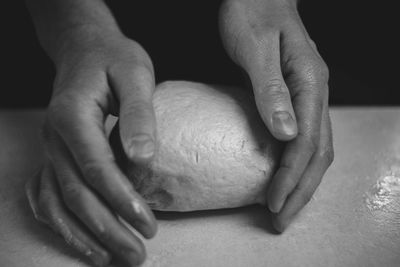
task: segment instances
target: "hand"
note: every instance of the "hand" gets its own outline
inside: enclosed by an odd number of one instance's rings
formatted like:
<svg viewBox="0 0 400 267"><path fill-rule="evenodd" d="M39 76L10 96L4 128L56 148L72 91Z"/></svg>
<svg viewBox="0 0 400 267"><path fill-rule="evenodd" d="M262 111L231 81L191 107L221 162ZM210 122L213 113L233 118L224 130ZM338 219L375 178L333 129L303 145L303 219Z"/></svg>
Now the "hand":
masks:
<svg viewBox="0 0 400 267"><path fill-rule="evenodd" d="M143 262L145 257L145 249L140 239L125 226L126 222L147 238L153 237L157 229L156 221L151 211L126 177L117 166L104 129L104 120L108 114L119 115L119 123L121 139L125 153L134 163L145 163L152 160L156 135L155 130L155 117L152 104L152 96L155 85L152 63L149 57L139 44L126 38L121 33L109 33L105 31L84 28L72 30L64 35L62 48L57 53L55 62L57 73L52 98L48 109L43 134L48 159L41 173L28 183L26 188L30 203L38 219L47 223L65 238L67 242L100 266L104 266L110 263L112 256L129 266Z"/></svg>
<svg viewBox="0 0 400 267"><path fill-rule="evenodd" d="M268 189L268 205L270 210L275 213L274 226L278 231L282 232L300 209L307 204L321 181L323 175L333 160L333 152L331 127L328 109L328 69L318 52L314 43L308 35L298 14L294 0L228 0L223 3L220 13L220 28L223 41L227 51L233 60L245 70L249 76L252 84L257 107L264 122L273 136L282 141L288 141L285 147L278 170L272 179Z"/></svg>

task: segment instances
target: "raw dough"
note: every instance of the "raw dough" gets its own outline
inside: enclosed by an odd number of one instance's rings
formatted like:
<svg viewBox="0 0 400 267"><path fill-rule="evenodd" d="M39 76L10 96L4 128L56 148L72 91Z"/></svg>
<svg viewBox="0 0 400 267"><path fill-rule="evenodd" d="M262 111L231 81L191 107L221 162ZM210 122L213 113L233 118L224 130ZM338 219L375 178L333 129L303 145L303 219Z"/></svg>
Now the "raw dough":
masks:
<svg viewBox="0 0 400 267"><path fill-rule="evenodd" d="M268 131L258 114L252 95L247 91L236 88L226 88L182 81L163 82L157 86L153 101L157 122L157 134L158 138L157 151L153 161L150 165L144 166L133 165L127 161L122 150L118 132L118 124L114 129L110 139L118 162L131 180L135 188L144 198L152 209L168 211L186 211L210 209L230 208L259 203L266 203L266 189L269 179L275 170L276 162L280 155L281 145L275 141Z"/></svg>

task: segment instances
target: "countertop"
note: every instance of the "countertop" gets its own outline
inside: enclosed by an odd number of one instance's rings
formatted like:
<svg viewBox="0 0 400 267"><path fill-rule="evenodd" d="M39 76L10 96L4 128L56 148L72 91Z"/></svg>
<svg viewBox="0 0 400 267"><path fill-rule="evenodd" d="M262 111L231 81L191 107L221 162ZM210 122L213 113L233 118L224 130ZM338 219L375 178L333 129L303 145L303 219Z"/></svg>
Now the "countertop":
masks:
<svg viewBox="0 0 400 267"><path fill-rule="evenodd" d="M381 108L346 108L331 108L334 139L335 159L311 201L282 235L275 234L272 230L269 213L265 207L253 206L236 209L183 213L156 213L159 223L159 232L155 238L145 242L148 256L144 266L307 266L400 266L400 108L395 107ZM44 158L38 133L44 116L43 110L30 110L14 111L0 110L0 267L39 267L79 267L88 266L86 261L66 245L62 239L34 219L24 194L24 183L39 167Z"/></svg>

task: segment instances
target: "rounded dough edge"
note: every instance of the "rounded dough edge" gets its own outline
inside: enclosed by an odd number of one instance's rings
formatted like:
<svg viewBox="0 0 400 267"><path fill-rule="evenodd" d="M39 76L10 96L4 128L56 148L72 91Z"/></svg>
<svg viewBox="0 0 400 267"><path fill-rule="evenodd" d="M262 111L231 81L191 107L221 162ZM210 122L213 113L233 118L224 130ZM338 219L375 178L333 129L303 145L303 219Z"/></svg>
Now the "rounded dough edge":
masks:
<svg viewBox="0 0 400 267"><path fill-rule="evenodd" d="M154 94L153 101L157 122L157 150L153 161L150 165L142 166L127 164L124 169L132 181L136 190L141 194L152 209L168 211L187 211L238 207L258 203L265 203L267 184L275 168L276 160L280 153L280 146L271 136L258 114L251 94L237 88L220 87L191 82L178 81L159 83Z"/></svg>

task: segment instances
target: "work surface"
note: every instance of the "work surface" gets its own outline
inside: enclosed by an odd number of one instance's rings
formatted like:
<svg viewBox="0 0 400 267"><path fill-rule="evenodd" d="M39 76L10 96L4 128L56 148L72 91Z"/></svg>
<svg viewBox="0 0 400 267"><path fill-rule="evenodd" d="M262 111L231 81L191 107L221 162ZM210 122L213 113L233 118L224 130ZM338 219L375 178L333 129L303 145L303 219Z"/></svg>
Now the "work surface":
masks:
<svg viewBox="0 0 400 267"><path fill-rule="evenodd" d="M269 212L264 207L254 206L237 209L186 213L156 213L159 223L159 232L155 238L145 242L148 256L145 266L400 266L400 108L333 108L331 112L334 135L335 160L311 201L284 233L279 236L272 231ZM25 180L32 176L43 160L43 153L38 136L39 128L43 120L43 111L0 111L0 267L38 266L43 267L76 267L87 266L86 261L66 246L63 240L44 226L34 220L27 203L23 188Z"/></svg>

